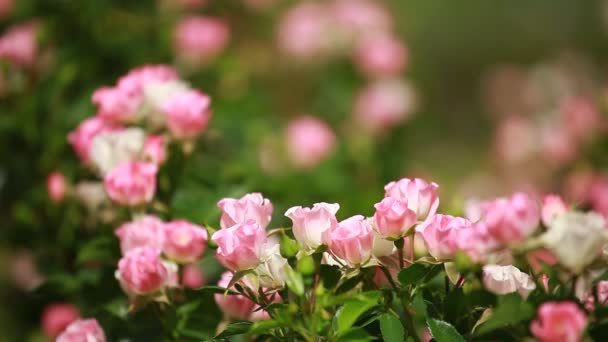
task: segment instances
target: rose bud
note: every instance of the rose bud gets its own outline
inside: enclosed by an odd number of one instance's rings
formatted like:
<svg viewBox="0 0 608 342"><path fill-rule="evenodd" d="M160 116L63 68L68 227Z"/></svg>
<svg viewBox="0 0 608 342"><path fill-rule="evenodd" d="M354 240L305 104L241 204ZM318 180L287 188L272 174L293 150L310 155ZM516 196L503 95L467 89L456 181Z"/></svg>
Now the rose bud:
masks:
<svg viewBox="0 0 608 342"><path fill-rule="evenodd" d="M507 244L511 244L515 242L520 242L535 232L538 227L540 219L540 209L537 203L528 195L524 193L516 193L508 198L501 198L485 203L482 210L482 220L485 224L490 235L500 242Z"/></svg>
<svg viewBox="0 0 608 342"><path fill-rule="evenodd" d="M68 134L68 141L72 146L74 150L83 163L89 162L90 158L90 149L94 137L100 133L105 132L118 130L119 128L106 120L99 117L92 117L85 120L73 131Z"/></svg>
<svg viewBox="0 0 608 342"><path fill-rule="evenodd" d="M558 216L567 212L568 209L566 204L560 196L556 195L548 195L544 197L541 211L541 215L542 221L544 225L549 226L552 221Z"/></svg>
<svg viewBox="0 0 608 342"><path fill-rule="evenodd" d="M218 246L216 253L216 257L220 263L229 269L235 271L248 270L258 266L267 240L265 230L253 220L250 220L245 223L240 223L228 228L221 229L214 233L212 239Z"/></svg>
<svg viewBox="0 0 608 342"><path fill-rule="evenodd" d="M164 287L169 279L169 275L168 271L161 261L158 250L151 247L142 247L130 251L119 261L116 276L125 292L136 295L144 295L153 293Z"/></svg>
<svg viewBox="0 0 608 342"><path fill-rule="evenodd" d="M200 258L206 249L208 237L205 229L184 220L175 220L164 225L165 237L163 248L163 253L170 259L182 264L194 262Z"/></svg>
<svg viewBox="0 0 608 342"><path fill-rule="evenodd" d="M447 215L437 214L421 225L416 229L421 233L428 251L436 260L448 260L453 259L458 248L457 243L457 230L469 228L473 225L469 220L463 218Z"/></svg>
<svg viewBox="0 0 608 342"><path fill-rule="evenodd" d="M158 217L152 215L148 215L134 221L125 223L116 229L115 233L119 239L122 254L125 255L132 250L141 247L152 247L160 251L162 249L165 238L163 223Z"/></svg>
<svg viewBox="0 0 608 342"><path fill-rule="evenodd" d="M225 295L222 293L218 293L214 295L214 297L216 303L225 316L230 319L241 320L249 320L254 309L255 303L248 298L242 295L235 295L229 294ZM229 270L228 272L223 273L218 283L219 288L220 287L226 288L229 284L233 277L233 275ZM229 289L231 290L235 290L234 286ZM242 281L246 281L244 278Z"/></svg>
<svg viewBox="0 0 608 342"><path fill-rule="evenodd" d="M297 241L308 251L313 251L323 244L326 239L324 236L329 233L331 229L335 227L338 223L335 215L339 209L339 204L319 203L315 203L312 208L303 208L299 206L290 208L286 211L285 216L291 219L293 224L292 231Z"/></svg>
<svg viewBox="0 0 608 342"><path fill-rule="evenodd" d="M183 265L182 276L182 285L187 288L195 289L204 286L206 283L206 277L202 271L197 265L193 264Z"/></svg>
<svg viewBox="0 0 608 342"><path fill-rule="evenodd" d="M105 334L103 330L95 319L79 319L74 322L68 326L64 332L57 338L56 342L105 342L106 338Z"/></svg>
<svg viewBox="0 0 608 342"><path fill-rule="evenodd" d="M266 228L270 222L273 211L273 204L259 193L251 193L245 195L239 199L228 198L224 198L218 202L218 206L222 211L220 223L221 228L227 228L239 223L243 223L249 220L253 220L262 227Z"/></svg>
<svg viewBox="0 0 608 342"><path fill-rule="evenodd" d="M341 221L330 233L328 244L330 251L337 257L343 260L352 266L359 266L365 263L371 258L373 237L373 230L371 226L362 215L357 215Z"/></svg>
<svg viewBox="0 0 608 342"><path fill-rule="evenodd" d="M396 182L391 182L385 186L385 197L392 197L406 202L409 209L415 212L419 221L423 221L435 214L436 211L439 204L439 198L437 193L438 185L435 183L430 183L418 178L412 179L404 178Z"/></svg>
<svg viewBox="0 0 608 342"><path fill-rule="evenodd" d="M408 208L408 203L405 201L390 197L386 197L380 202L375 205L376 211L374 215L375 225L376 231L382 236L387 239L396 240L406 235L415 224L417 220L416 213Z"/></svg>
<svg viewBox="0 0 608 342"><path fill-rule="evenodd" d="M524 298L527 298L528 294L536 288L535 284L528 274L522 272L512 265L505 266L495 265L485 265L483 268L483 282L486 289L491 292L500 295L517 292Z"/></svg>
<svg viewBox="0 0 608 342"><path fill-rule="evenodd" d="M165 163L167 159L167 152L165 142L165 137L158 135L150 135L146 137L143 149L143 159L159 166Z"/></svg>
<svg viewBox="0 0 608 342"><path fill-rule="evenodd" d="M211 101L210 97L196 90L181 92L171 97L163 104L161 109L167 116L167 126L172 135L178 139L190 139L195 138L200 135L207 126L211 117L211 112L209 108Z"/></svg>
<svg viewBox="0 0 608 342"><path fill-rule="evenodd" d="M42 315L41 324L44 335L50 339L54 339L62 332L63 332L68 325L78 319L80 316L79 310L71 304L65 303L53 303L46 307Z"/></svg>
<svg viewBox="0 0 608 342"><path fill-rule="evenodd" d="M530 330L534 336L542 342L566 341L571 342L581 341L583 332L587 323L587 319L585 313L573 302L545 302L538 309L536 319L530 324Z"/></svg>
<svg viewBox="0 0 608 342"><path fill-rule="evenodd" d="M158 169L156 165L148 163L135 161L121 164L107 174L104 179L104 186L107 193L111 200L118 204L128 206L137 206L149 202L153 199L156 189L156 176Z"/></svg>
<svg viewBox="0 0 608 342"><path fill-rule="evenodd" d="M67 188L66 180L63 174L57 171L50 173L47 179L46 183L47 191L49 197L53 202L58 203L62 202L64 199L66 194Z"/></svg>
<svg viewBox="0 0 608 342"><path fill-rule="evenodd" d="M333 153L336 139L335 134L326 123L316 118L309 116L304 116L291 121L286 128L285 134L288 157L295 167L302 169L309 169L316 166Z"/></svg>

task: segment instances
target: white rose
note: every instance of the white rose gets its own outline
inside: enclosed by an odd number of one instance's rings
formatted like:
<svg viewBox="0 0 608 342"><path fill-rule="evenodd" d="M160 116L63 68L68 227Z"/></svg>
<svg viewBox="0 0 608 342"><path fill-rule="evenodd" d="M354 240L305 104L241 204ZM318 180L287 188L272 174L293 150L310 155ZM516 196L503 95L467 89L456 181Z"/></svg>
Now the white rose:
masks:
<svg viewBox="0 0 608 342"><path fill-rule="evenodd" d="M289 267L287 259L280 255L280 244L274 244L266 250L265 254L262 258L262 262L259 266L255 268L253 277L248 277L249 280L255 285L270 289L275 289L284 287L285 282L287 278L285 267Z"/></svg>
<svg viewBox="0 0 608 342"><path fill-rule="evenodd" d="M494 265L485 265L483 268L483 282L486 289L493 293L501 295L515 292L517 291L523 298L527 298L528 294L537 287L528 274L522 272L517 268L511 265L506 266Z"/></svg>
<svg viewBox="0 0 608 342"><path fill-rule="evenodd" d="M139 128L131 128L120 131L114 132L107 132L99 134L93 139L90 153L92 162L103 175L104 175L113 169L118 165L124 162L138 159L143 149L145 141L145 134L143 130Z"/></svg>
<svg viewBox="0 0 608 342"><path fill-rule="evenodd" d="M143 110L146 121L154 128L162 127L165 122L165 116L159 109L166 100L179 93L189 90L191 88L187 84L181 81L175 80L174 81L162 82L157 82L144 86L144 110Z"/></svg>
<svg viewBox="0 0 608 342"><path fill-rule="evenodd" d="M608 241L608 234L605 228L605 219L600 215L593 212L587 213L571 212L557 216L551 223L547 232L542 235L540 239L544 246L554 253L561 264L576 273L580 273L586 266L590 264L600 255L602 248Z"/></svg>

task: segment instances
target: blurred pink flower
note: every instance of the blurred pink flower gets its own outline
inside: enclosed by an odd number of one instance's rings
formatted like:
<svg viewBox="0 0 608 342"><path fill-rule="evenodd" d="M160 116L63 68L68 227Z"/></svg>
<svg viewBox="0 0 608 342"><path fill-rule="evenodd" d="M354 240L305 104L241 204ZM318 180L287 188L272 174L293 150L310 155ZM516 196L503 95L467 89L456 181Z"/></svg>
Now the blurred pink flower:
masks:
<svg viewBox="0 0 608 342"><path fill-rule="evenodd" d="M429 253L433 257L438 260L446 260L453 259L458 248L457 239L457 230L464 229L470 229L472 224L469 220L462 218L448 215L436 214L416 228L421 233Z"/></svg>
<svg viewBox="0 0 608 342"><path fill-rule="evenodd" d="M228 228L240 223L244 223L250 220L252 220L263 228L267 227L271 219L273 211L273 206L269 199L264 198L261 193L248 193L239 199L229 198L224 198L219 201L217 205L221 209L222 213L220 221L220 226L223 228Z"/></svg>
<svg viewBox="0 0 608 342"><path fill-rule="evenodd" d="M540 144L542 155L542 157L555 164L562 165L573 161L577 156L579 147L578 143L570 133L567 128L560 125L552 124L547 125L549 126L541 127L540 136Z"/></svg>
<svg viewBox="0 0 608 342"><path fill-rule="evenodd" d="M482 220L485 224L488 232L493 238L505 244L510 244L520 242L535 232L540 222L540 209L538 204L530 195L523 193L515 193L507 198L500 198L484 203L482 211Z"/></svg>
<svg viewBox="0 0 608 342"><path fill-rule="evenodd" d="M410 118L415 108L415 92L408 82L398 79L385 79L370 83L359 92L354 103L354 114L362 129L368 130L372 133L381 133L396 126Z"/></svg>
<svg viewBox="0 0 608 342"><path fill-rule="evenodd" d="M362 39L357 46L355 56L355 61L357 66L362 73L369 77L384 77L397 76L404 71L408 58L408 51L404 44L397 38L391 35L385 34L380 34L366 37Z"/></svg>
<svg viewBox="0 0 608 342"><path fill-rule="evenodd" d="M542 342L554 342L558 341L569 342L577 342L582 340L582 333L587 323L587 319L585 313L573 302L545 302L539 308L537 312L537 318L531 323L530 328L532 334Z"/></svg>
<svg viewBox="0 0 608 342"><path fill-rule="evenodd" d="M602 118L595 105L590 99L583 97L576 97L565 100L561 111L564 127L568 130L568 134L572 136L574 140L586 140L596 132L600 126Z"/></svg>
<svg viewBox="0 0 608 342"><path fill-rule="evenodd" d="M90 150L92 142L96 135L103 132L116 131L120 129L119 127L99 117L90 117L81 122L76 129L69 133L68 137L68 141L72 146L79 158L84 162L89 162L90 158Z"/></svg>
<svg viewBox="0 0 608 342"><path fill-rule="evenodd" d="M334 47L332 40L332 28L331 17L326 6L320 3L308 2L302 2L291 8L282 16L278 25L277 37L279 49L288 55L302 59L310 59L327 55Z"/></svg>
<svg viewBox="0 0 608 342"><path fill-rule="evenodd" d="M384 188L386 197L393 197L406 202L409 209L415 212L418 221L423 221L434 215L439 205L438 186L435 182L428 182L422 179L418 178L411 179L407 178L402 178L402 179L388 183Z"/></svg>
<svg viewBox="0 0 608 342"><path fill-rule="evenodd" d="M366 221L364 217L360 215L356 215L342 221L331 231L327 242L331 253L352 266L359 266L365 263L371 258L373 237L373 233L371 225Z"/></svg>
<svg viewBox="0 0 608 342"><path fill-rule="evenodd" d="M216 257L220 263L230 270L237 271L247 270L257 267L260 263L264 250L267 239L265 230L252 219L244 223L240 223L228 228L224 228L217 231L213 234L212 239L218 246L216 253Z"/></svg>
<svg viewBox="0 0 608 342"><path fill-rule="evenodd" d="M498 244L496 240L489 234L486 226L482 223L476 223L471 226L461 229L454 230L456 234L455 239L458 250L464 252L473 262L480 263L485 262L489 254Z"/></svg>
<svg viewBox="0 0 608 342"><path fill-rule="evenodd" d="M164 224L165 238L163 248L163 253L170 259L179 263L190 263L200 259L207 246L208 237L207 232L204 228L184 220L175 220Z"/></svg>
<svg viewBox="0 0 608 342"><path fill-rule="evenodd" d="M603 175L601 176L596 176L588 191L590 203L592 206L593 210L601 214L608 220L608 176Z"/></svg>
<svg viewBox="0 0 608 342"><path fill-rule="evenodd" d="M205 275L202 271L197 265L193 264L183 266L182 274L182 285L187 288L195 289L204 286L206 283L206 279Z"/></svg>
<svg viewBox="0 0 608 342"><path fill-rule="evenodd" d="M152 247L141 247L130 251L119 260L116 277L127 294L144 295L153 293L164 287L170 279L168 270L162 262L159 255L160 251Z"/></svg>
<svg viewBox="0 0 608 342"><path fill-rule="evenodd" d="M106 338L105 334L103 330L95 319L79 319L74 322L68 326L64 332L57 338L56 342L105 342Z"/></svg>
<svg viewBox="0 0 608 342"><path fill-rule="evenodd" d="M538 143L537 138L538 134L531 120L526 117L518 115L510 115L503 118L498 123L494 139L494 143L497 156L499 160L509 164L522 162L528 160L537 150Z"/></svg>
<svg viewBox="0 0 608 342"><path fill-rule="evenodd" d="M197 64L204 64L211 61L221 53L227 45L230 37L229 29L227 25L223 20L209 17L197 16L184 17L179 21L176 27L173 39L174 48L178 56L190 63Z"/></svg>
<svg viewBox="0 0 608 342"><path fill-rule="evenodd" d="M118 87L100 87L92 94L92 101L98 108L97 115L104 119L117 124L122 123L129 123L134 122L137 118L137 111L142 102L141 94L136 94L128 92Z"/></svg>
<svg viewBox="0 0 608 342"><path fill-rule="evenodd" d="M544 197L541 212L542 223L547 227L555 217L568 211L567 205L562 198L558 195L551 194Z"/></svg>
<svg viewBox="0 0 608 342"><path fill-rule="evenodd" d="M293 224L292 231L297 241L308 251L314 251L327 240L326 236L338 223L336 218L336 214L339 209L339 204L319 203L315 203L312 208L303 208L299 206L293 207L286 211L285 216L291 219Z"/></svg>
<svg viewBox="0 0 608 342"><path fill-rule="evenodd" d="M304 116L291 120L288 124L285 131L286 146L289 159L295 167L303 169L310 169L316 166L331 155L335 148L336 138L335 134L327 124L319 119L309 116Z"/></svg>
<svg viewBox="0 0 608 342"><path fill-rule="evenodd" d="M210 97L196 90L192 90L179 93L168 99L162 106L162 110L167 116L167 125L172 135L178 139L190 139L195 138L200 135L207 126L211 117L211 112L209 108L211 101Z"/></svg>
<svg viewBox="0 0 608 342"><path fill-rule="evenodd" d="M219 293L214 295L215 302L227 318L239 320L249 320L254 309L255 303L248 298L242 295L234 295L230 294L226 295ZM233 274L229 271L223 273L218 283L219 288L220 287L226 288L229 284L233 277ZM235 290L233 286L230 290Z"/></svg>
<svg viewBox="0 0 608 342"><path fill-rule="evenodd" d="M156 176L158 169L156 165L148 163L134 161L136 162L127 162L119 165L105 176L104 181L104 187L110 199L117 204L128 206L137 206L152 201L156 190Z"/></svg>
<svg viewBox="0 0 608 342"><path fill-rule="evenodd" d="M152 163L161 166L167 159L167 151L164 137L160 135L150 135L146 137L146 138L143 150L143 159Z"/></svg>
<svg viewBox="0 0 608 342"><path fill-rule="evenodd" d="M41 323L43 332L46 337L50 339L54 339L65 330L65 328L80 317L79 310L74 305L67 303L52 303L47 306L42 314Z"/></svg>
<svg viewBox="0 0 608 342"><path fill-rule="evenodd" d="M10 15L13 9L15 4L15 0L0 0L0 19L4 18Z"/></svg>
<svg viewBox="0 0 608 342"><path fill-rule="evenodd" d="M530 252L527 254L527 258L528 262L534 271L535 272L541 272L543 269L543 264L550 266L554 266L557 262L557 258L553 253L546 249L539 249Z"/></svg>
<svg viewBox="0 0 608 342"><path fill-rule="evenodd" d="M144 88L152 84L169 82L178 80L179 77L175 69L171 66L159 64L160 65L146 65L135 68L131 70L125 75L118 79L116 87L130 96L143 96Z"/></svg>
<svg viewBox="0 0 608 342"><path fill-rule="evenodd" d="M30 67L34 65L38 56L38 45L37 40L38 24L35 22L26 22L9 28L0 38L0 60L5 59L15 64L26 67Z"/></svg>
<svg viewBox="0 0 608 342"><path fill-rule="evenodd" d="M331 11L333 18L340 28L346 32L352 39L357 39L367 35L390 31L393 25L391 16L387 10L380 2L372 0L336 0L332 5Z"/></svg>
<svg viewBox="0 0 608 342"><path fill-rule="evenodd" d="M28 291L33 290L44 282L44 278L38 269L36 263L34 256L29 250L20 250L15 252L15 254L11 256L9 260L10 262L9 269L12 280L17 287L23 290Z"/></svg>
<svg viewBox="0 0 608 342"><path fill-rule="evenodd" d="M125 255L132 250L141 247L151 247L161 251L165 239L164 228L163 230L164 222L159 218L152 215L148 215L132 221L124 223L114 231L119 239L122 254Z"/></svg>
<svg viewBox="0 0 608 342"><path fill-rule="evenodd" d="M65 177L61 172L55 171L48 175L46 183L47 192L51 200L56 203L60 203L64 200L67 190L67 185Z"/></svg>

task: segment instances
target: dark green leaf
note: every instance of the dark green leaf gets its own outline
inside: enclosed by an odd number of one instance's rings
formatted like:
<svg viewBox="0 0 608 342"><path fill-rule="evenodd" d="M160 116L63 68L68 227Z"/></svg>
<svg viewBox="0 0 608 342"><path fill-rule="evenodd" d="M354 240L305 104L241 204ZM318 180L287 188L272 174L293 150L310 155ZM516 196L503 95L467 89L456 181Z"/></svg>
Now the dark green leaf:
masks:
<svg viewBox="0 0 608 342"><path fill-rule="evenodd" d="M404 339L404 329L399 319L389 313L385 313L380 316L380 327L382 334L382 336L385 342L402 342Z"/></svg>
<svg viewBox="0 0 608 342"><path fill-rule="evenodd" d="M217 339L224 339L233 336L244 334L248 332L252 325L252 323L250 322L236 322L228 325L225 330L224 330L214 338Z"/></svg>
<svg viewBox="0 0 608 342"><path fill-rule="evenodd" d="M434 339L438 342L464 342L466 341L462 335L450 324L444 321L439 320L430 318L426 321L430 331L430 332Z"/></svg>
<svg viewBox="0 0 608 342"><path fill-rule="evenodd" d="M286 267L285 269L287 274L287 285L290 290L294 293L299 296L302 296L304 293L304 285L302 275L296 272L290 267Z"/></svg>
<svg viewBox="0 0 608 342"><path fill-rule="evenodd" d="M268 331L281 327L282 325L281 323L275 320L263 320L255 323L251 327L247 333L250 335L256 335L268 332Z"/></svg>
<svg viewBox="0 0 608 342"><path fill-rule="evenodd" d="M430 269L423 264L419 264L415 263L400 271L398 277L399 281L402 286L407 286L415 283L423 279Z"/></svg>
<svg viewBox="0 0 608 342"><path fill-rule="evenodd" d="M336 318L337 330L339 333L347 331L357 320L365 312L378 304L380 297L380 292L373 291L375 292L365 292L351 298L346 301L343 307L340 308L336 314Z"/></svg>
<svg viewBox="0 0 608 342"><path fill-rule="evenodd" d="M373 340L373 339L364 329L356 327L357 328L352 328L346 331L342 334L341 334L337 340L339 342L365 342Z"/></svg>
<svg viewBox="0 0 608 342"><path fill-rule="evenodd" d="M534 315L534 310L532 306L521 298L518 293L513 293L508 295L500 297L498 305L493 311L492 315L488 321L480 325L477 331L480 335L494 330L500 328L512 325L531 319Z"/></svg>

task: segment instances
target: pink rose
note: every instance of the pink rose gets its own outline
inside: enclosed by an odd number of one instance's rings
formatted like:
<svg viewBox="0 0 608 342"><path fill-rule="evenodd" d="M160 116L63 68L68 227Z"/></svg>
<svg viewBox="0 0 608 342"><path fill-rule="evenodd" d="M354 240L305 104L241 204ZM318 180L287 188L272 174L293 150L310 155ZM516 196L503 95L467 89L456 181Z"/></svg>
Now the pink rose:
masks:
<svg viewBox="0 0 608 342"><path fill-rule="evenodd" d="M273 211L273 204L260 193L251 193L245 195L239 199L228 198L224 198L218 202L218 206L222 211L220 223L221 228L227 228L239 223L243 223L249 220L253 220L262 227L266 228L270 222Z"/></svg>
<svg viewBox="0 0 608 342"><path fill-rule="evenodd" d="M197 137L207 126L211 117L211 112L209 108L211 101L210 97L196 90L191 90L178 93L170 98L161 106L162 111L167 115L167 125L172 135L179 139L189 139Z"/></svg>
<svg viewBox="0 0 608 342"><path fill-rule="evenodd" d="M469 220L462 218L448 215L436 214L416 229L420 231L429 252L435 259L442 260L446 260L453 259L458 248L457 241L457 230L471 228L472 224Z"/></svg>
<svg viewBox="0 0 608 342"><path fill-rule="evenodd" d="M141 247L151 247L161 251L165 238L163 223L157 216L148 215L134 221L125 223L116 229L115 233L118 237L120 241L120 245L122 254L125 255L132 250Z"/></svg>
<svg viewBox="0 0 608 342"><path fill-rule="evenodd" d="M538 205L535 200L525 193L516 193L508 198L501 198L485 203L482 210L482 220L487 227L488 233L498 241L505 244L509 244L522 241L536 231L540 220L540 210Z"/></svg>
<svg viewBox="0 0 608 342"><path fill-rule="evenodd" d="M165 65L145 65L133 69L119 79L116 86L118 88L122 91L131 96L139 97L143 95L144 88L149 85L179 80L177 72L171 66Z"/></svg>
<svg viewBox="0 0 608 342"><path fill-rule="evenodd" d="M485 265L483 268L483 279L484 287L491 292L500 295L516 292L518 292L522 297L527 298L528 294L535 289L536 285L529 275L520 271L519 269L511 265L506 266L494 265Z"/></svg>
<svg viewBox="0 0 608 342"><path fill-rule="evenodd" d="M216 257L220 263L229 269L235 271L247 270L257 267L260 261L266 241L266 233L264 229L252 219L246 222L237 224L229 228L223 228L214 233L212 239L218 246L216 253Z"/></svg>
<svg viewBox="0 0 608 342"><path fill-rule="evenodd" d="M86 119L73 131L68 134L68 141L72 146L79 158L84 162L88 162L90 159L90 149L93 139L99 134L103 132L115 131L119 129L119 128L106 120L99 117L91 117Z"/></svg>
<svg viewBox="0 0 608 342"><path fill-rule="evenodd" d="M195 289L204 286L206 283L206 278L202 270L196 265L194 264L184 265L182 272L182 285L187 288Z"/></svg>
<svg viewBox="0 0 608 342"><path fill-rule="evenodd" d="M372 250L373 232L371 225L365 219L362 215L356 215L340 222L337 227L330 232L328 244L330 251L337 257L343 260L352 266L360 265L366 263L371 257Z"/></svg>
<svg viewBox="0 0 608 342"><path fill-rule="evenodd" d="M487 258L489 253L497 247L498 243L489 233L487 227L482 223L478 223L459 229L454 230L455 236L455 240L458 251L462 251L474 262L479 263L484 262Z"/></svg>
<svg viewBox="0 0 608 342"><path fill-rule="evenodd" d="M375 227L378 232L382 237L395 240L405 236L416 223L417 218L415 212L408 208L408 203L405 201L391 197L386 197L380 202L375 205L376 211L374 215Z"/></svg>
<svg viewBox="0 0 608 342"><path fill-rule="evenodd" d="M175 220L164 225L165 237L163 248L163 253L169 258L179 263L190 263L199 259L202 255L206 248L208 239L206 230L199 226L183 220Z"/></svg>
<svg viewBox="0 0 608 342"><path fill-rule="evenodd" d="M228 43L230 36L229 28L223 20L209 17L197 16L191 16L181 19L178 23L176 27L173 39L174 45L177 55L188 61L196 64L208 62L218 56L224 49Z"/></svg>
<svg viewBox="0 0 608 342"><path fill-rule="evenodd" d="M314 167L332 154L335 148L335 144L336 138L334 133L326 123L318 119L311 116L304 116L293 120L287 125L285 133L287 152L289 158L295 167L305 169L309 169Z"/></svg>
<svg viewBox="0 0 608 342"><path fill-rule="evenodd" d="M379 34L363 38L356 49L355 61L361 72L369 77L377 77L398 76L405 68L407 62L408 52L404 44L395 37L387 34Z"/></svg>
<svg viewBox="0 0 608 342"><path fill-rule="evenodd" d="M550 251L546 249L538 249L528 253L526 257L528 262L536 274L537 273L543 271L543 263L549 266L553 266L557 263L557 259L555 255Z"/></svg>
<svg viewBox="0 0 608 342"><path fill-rule="evenodd" d="M598 111L594 100L583 97L575 97L564 101L562 108L562 119L564 123L564 127L568 130L568 134L577 140L583 140L587 139L595 133L601 125L602 117Z"/></svg>
<svg viewBox="0 0 608 342"><path fill-rule="evenodd" d="M47 189L47 193L53 202L58 203L62 202L65 197L67 189L66 181L64 175L57 171L50 173L47 179L46 185Z"/></svg>
<svg viewBox="0 0 608 342"><path fill-rule="evenodd" d="M158 135L150 135L146 137L146 138L143 150L143 154L144 160L148 161L159 166L163 164L167 159L167 154L165 140L164 136Z"/></svg>
<svg viewBox="0 0 608 342"><path fill-rule="evenodd" d="M361 128L373 134L380 134L408 120L412 115L416 106L416 96L415 91L409 83L399 79L382 79L371 83L367 85L359 91L354 101L353 108L354 115Z"/></svg>
<svg viewBox="0 0 608 342"><path fill-rule="evenodd" d="M160 259L159 251L152 247L142 247L130 251L119 260L116 276L124 290L129 294L144 295L156 292L165 286L169 280L169 273L167 269Z"/></svg>
<svg viewBox="0 0 608 342"><path fill-rule="evenodd" d="M74 322L68 326L64 332L57 338L56 342L105 342L106 338L105 334L103 330L95 319L79 319Z"/></svg>
<svg viewBox="0 0 608 342"><path fill-rule="evenodd" d="M42 328L44 335L50 339L56 338L59 334L65 330L65 328L80 317L79 310L74 305L66 303L54 303L48 305L43 312L41 322Z"/></svg>
<svg viewBox="0 0 608 342"><path fill-rule="evenodd" d="M126 91L118 87L100 87L92 94L92 101L98 108L97 115L107 121L119 124L120 123L129 123L134 122L137 118L137 112L142 100L141 94L134 94Z"/></svg>
<svg viewBox="0 0 608 342"><path fill-rule="evenodd" d="M553 342L557 341L574 342L581 341L581 335L587 324L587 319L585 313L573 302L545 302L539 308L537 312L537 318L531 323L530 328L532 334L542 342Z"/></svg>
<svg viewBox="0 0 608 342"><path fill-rule="evenodd" d="M439 204L439 198L437 193L438 185L435 183L429 183L419 178L412 179L404 178L398 181L389 183L385 187L385 197L392 197L407 202L408 208L415 212L419 221L423 221L435 214Z"/></svg>
<svg viewBox="0 0 608 342"><path fill-rule="evenodd" d="M315 203L312 208L303 208L299 206L290 208L286 211L285 216L290 218L293 224L292 231L297 241L308 251L314 251L326 241L326 236L338 223L335 215L339 209L339 204L319 203Z"/></svg>
<svg viewBox="0 0 608 342"><path fill-rule="evenodd" d="M215 302L227 318L239 320L249 320L256 304L248 298L242 295L233 295L229 294L225 296L222 292L214 295ZM234 276L229 270L223 274L218 282L219 287L226 288ZM233 286L230 290L235 290Z"/></svg>
<svg viewBox="0 0 608 342"><path fill-rule="evenodd" d="M323 4L308 2L298 4L289 9L282 17L278 25L277 39L279 49L287 55L301 59L309 59L326 55L332 50L331 34L332 32L331 22L332 18Z"/></svg>
<svg viewBox="0 0 608 342"><path fill-rule="evenodd" d="M566 204L563 200L559 195L548 195L544 197L541 212L542 221L544 225L548 226L553 219L558 216L568 211Z"/></svg>
<svg viewBox="0 0 608 342"><path fill-rule="evenodd" d="M382 32L389 32L392 26L392 18L388 11L379 2L371 0L335 0L332 5L331 12L334 19L340 28L348 34L354 39L360 38L370 34L376 34Z"/></svg>
<svg viewBox="0 0 608 342"><path fill-rule="evenodd" d="M9 28L7 32L0 38L0 61L5 59L15 64L26 67L30 67L34 65L38 56L38 46L37 42L38 24L34 22L27 22Z"/></svg>
<svg viewBox="0 0 608 342"><path fill-rule="evenodd" d="M120 164L106 175L104 179L104 186L107 193L111 200L118 204L128 206L137 206L149 202L153 199L156 189L156 176L158 169L156 165L149 163L133 161Z"/></svg>

